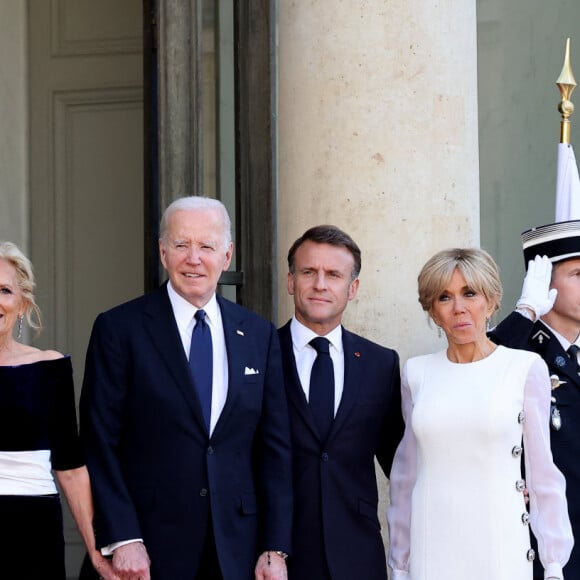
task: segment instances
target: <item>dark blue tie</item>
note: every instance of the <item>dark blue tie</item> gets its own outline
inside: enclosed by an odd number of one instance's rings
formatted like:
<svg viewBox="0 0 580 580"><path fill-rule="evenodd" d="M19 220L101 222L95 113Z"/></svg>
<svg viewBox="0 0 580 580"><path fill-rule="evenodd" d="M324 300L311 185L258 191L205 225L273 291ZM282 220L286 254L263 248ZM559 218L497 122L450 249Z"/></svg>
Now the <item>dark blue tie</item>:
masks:
<svg viewBox="0 0 580 580"><path fill-rule="evenodd" d="M325 441L329 433L334 417L334 372L332 360L330 356L328 339L322 337L318 337L311 340L310 344L317 352L317 356L313 364L310 381L309 400L309 404L313 413L318 429L321 441Z"/></svg>
<svg viewBox="0 0 580 580"><path fill-rule="evenodd" d="M578 363L578 352L580 349L576 344L572 344L568 349L567 351L571 359L572 364L573 364L574 371L579 372L580 369Z"/></svg>
<svg viewBox="0 0 580 580"><path fill-rule="evenodd" d="M189 363L194 384L198 394L203 414L204 420L209 433L210 426L212 393L212 385L213 363L211 331L205 319L206 315L205 311L200 309L195 314L196 323L192 332Z"/></svg>

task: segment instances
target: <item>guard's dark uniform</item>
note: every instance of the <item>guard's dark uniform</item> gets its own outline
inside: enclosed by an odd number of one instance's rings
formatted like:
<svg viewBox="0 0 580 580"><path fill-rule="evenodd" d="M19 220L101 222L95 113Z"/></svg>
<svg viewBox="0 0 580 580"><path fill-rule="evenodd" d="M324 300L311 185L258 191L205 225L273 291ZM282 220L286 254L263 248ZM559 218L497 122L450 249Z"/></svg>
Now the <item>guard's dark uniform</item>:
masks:
<svg viewBox="0 0 580 580"><path fill-rule="evenodd" d="M534 323L516 312L513 312L488 334L494 342L508 347L524 349L538 353L546 363L554 382L558 380L563 383L552 391L551 429L551 446L555 464L566 478L566 493L570 519L575 540L575 544L568 563L563 570L565 580L580 580L580 378L577 373L573 362L551 331L541 322ZM534 578L540 580L544 578L542 567L537 558L534 564Z"/></svg>

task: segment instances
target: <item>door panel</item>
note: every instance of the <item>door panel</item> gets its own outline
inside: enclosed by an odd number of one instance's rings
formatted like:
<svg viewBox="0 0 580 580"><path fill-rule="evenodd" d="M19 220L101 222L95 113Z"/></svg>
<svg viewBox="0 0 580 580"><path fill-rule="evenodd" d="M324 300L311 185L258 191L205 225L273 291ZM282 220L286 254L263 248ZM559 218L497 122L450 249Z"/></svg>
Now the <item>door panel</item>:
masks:
<svg viewBox="0 0 580 580"><path fill-rule="evenodd" d="M57 220L57 245L63 252L55 265L55 279L57 286L55 302L59 317L56 343L70 344L73 349L79 344L75 367L79 369L94 318L103 310L141 294L143 290L143 237L142 156L136 142L142 134L142 93L140 89L117 89L59 93L55 99L55 113L56 207L61 209L62 221Z"/></svg>
<svg viewBox="0 0 580 580"><path fill-rule="evenodd" d="M86 347L93 320L99 312L143 292L143 91L142 86L142 9L141 0L28 0L29 45L30 179L31 255L37 278L37 298L42 311L45 329L35 343L42 348L54 348L72 355L77 396L80 392ZM76 578L84 550L68 512L65 521L65 535L67 542L67 574Z"/></svg>

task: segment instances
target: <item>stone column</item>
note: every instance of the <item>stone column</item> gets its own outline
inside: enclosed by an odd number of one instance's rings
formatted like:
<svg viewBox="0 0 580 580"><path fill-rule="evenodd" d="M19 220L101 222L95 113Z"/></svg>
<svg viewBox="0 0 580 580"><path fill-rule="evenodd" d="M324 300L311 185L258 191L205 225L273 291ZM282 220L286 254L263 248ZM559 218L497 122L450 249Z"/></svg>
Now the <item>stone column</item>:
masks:
<svg viewBox="0 0 580 580"><path fill-rule="evenodd" d="M416 278L421 266L433 253L446 247L479 244L479 220L476 13L476 1L451 0L445 3L413 0L367 0L339 2L297 0L279 3L279 196L278 203L280 272L279 279L280 321L284 321L293 310L285 289L285 253L292 241L311 225L330 222L348 231L362 248L363 260L360 291L357 300L347 308L346 323L350 329L398 350L403 358L432 349L436 340L435 332L429 329L417 301Z"/></svg>
<svg viewBox="0 0 580 580"><path fill-rule="evenodd" d="M159 163L159 198L161 212L173 200L184 195L203 194L203 157L201 90L201 0L158 0L158 41L159 45L158 82L159 103L158 107L159 123L158 141Z"/></svg>
<svg viewBox="0 0 580 580"><path fill-rule="evenodd" d="M479 244L479 202L476 27L476 1L451 0L443 3L430 0L352 0L345 2L322 0L283 1L279 3L279 179L278 220L280 321L284 322L292 313L292 303L287 295L285 254L292 241L312 225L331 222L349 232L360 246L364 257L358 298L348 306L344 322L349 329L399 351L401 360L442 347L417 302L416 277L423 264L434 252L447 247ZM386 482L381 476L381 518L384 524Z"/></svg>

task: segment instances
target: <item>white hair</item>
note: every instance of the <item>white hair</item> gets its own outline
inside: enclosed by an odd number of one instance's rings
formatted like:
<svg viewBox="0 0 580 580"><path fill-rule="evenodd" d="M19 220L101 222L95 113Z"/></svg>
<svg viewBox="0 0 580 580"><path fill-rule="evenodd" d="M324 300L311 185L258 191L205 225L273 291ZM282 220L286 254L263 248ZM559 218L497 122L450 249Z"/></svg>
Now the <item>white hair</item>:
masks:
<svg viewBox="0 0 580 580"><path fill-rule="evenodd" d="M176 199L165 210L161 219L159 236L161 240L165 242L165 237L167 233L167 226L169 217L175 212L181 210L192 210L196 211L211 210L217 210L221 215L223 224L224 236L224 246L227 250L231 242L231 222L225 205L220 201L213 198L202 196L187 196Z"/></svg>

